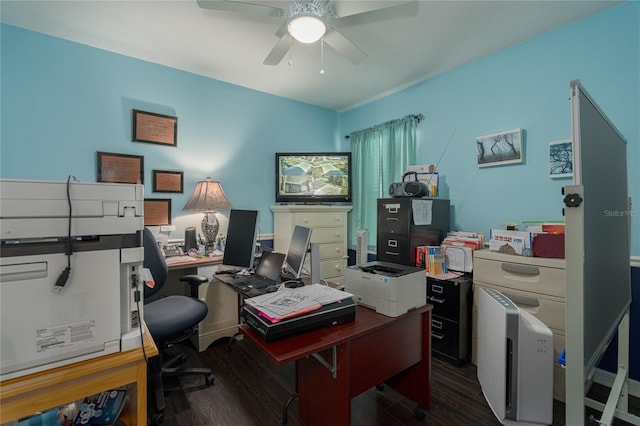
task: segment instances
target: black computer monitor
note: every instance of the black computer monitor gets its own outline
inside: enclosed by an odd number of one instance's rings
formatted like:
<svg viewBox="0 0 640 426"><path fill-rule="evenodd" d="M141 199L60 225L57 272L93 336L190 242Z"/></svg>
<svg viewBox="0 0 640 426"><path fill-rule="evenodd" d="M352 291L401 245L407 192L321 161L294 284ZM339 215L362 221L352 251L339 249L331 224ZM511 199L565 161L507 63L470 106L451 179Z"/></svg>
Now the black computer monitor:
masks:
<svg viewBox="0 0 640 426"><path fill-rule="evenodd" d="M309 245L312 229L296 225L293 232L285 261L287 266L287 271L296 279L300 278L304 263L305 257Z"/></svg>
<svg viewBox="0 0 640 426"><path fill-rule="evenodd" d="M232 209L230 212L224 253L222 261L223 265L251 269L253 266L255 250L257 238L258 211L252 210L242 210Z"/></svg>

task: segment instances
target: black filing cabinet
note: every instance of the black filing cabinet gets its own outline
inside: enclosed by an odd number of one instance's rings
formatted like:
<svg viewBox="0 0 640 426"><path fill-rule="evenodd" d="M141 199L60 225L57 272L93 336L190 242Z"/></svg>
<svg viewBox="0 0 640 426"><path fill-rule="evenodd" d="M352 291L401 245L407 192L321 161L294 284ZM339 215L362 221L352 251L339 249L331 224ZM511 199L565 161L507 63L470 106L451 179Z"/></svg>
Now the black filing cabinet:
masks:
<svg viewBox="0 0 640 426"><path fill-rule="evenodd" d="M427 302L433 305L431 333L432 339L432 355L458 366L468 361L470 356L472 292L472 279L466 276L443 281L427 276Z"/></svg>
<svg viewBox="0 0 640 426"><path fill-rule="evenodd" d="M450 202L446 199L402 198L385 198L377 200L377 260L411 266L416 266L416 248L420 246L440 245L449 228Z"/></svg>

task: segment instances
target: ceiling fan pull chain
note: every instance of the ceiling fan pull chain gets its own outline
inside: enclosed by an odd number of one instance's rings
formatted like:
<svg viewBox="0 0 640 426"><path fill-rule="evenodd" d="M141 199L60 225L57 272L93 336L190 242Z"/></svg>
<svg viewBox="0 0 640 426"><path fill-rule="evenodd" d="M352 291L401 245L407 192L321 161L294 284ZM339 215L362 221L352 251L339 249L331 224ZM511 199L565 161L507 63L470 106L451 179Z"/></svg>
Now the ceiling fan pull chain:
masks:
<svg viewBox="0 0 640 426"><path fill-rule="evenodd" d="M323 75L325 74L324 65L324 36L322 36L320 45L321 47L321 59L320 74Z"/></svg>
<svg viewBox="0 0 640 426"><path fill-rule="evenodd" d="M293 37L289 37L289 57L288 62L287 62L289 66L292 66L293 64L292 52L293 46Z"/></svg>

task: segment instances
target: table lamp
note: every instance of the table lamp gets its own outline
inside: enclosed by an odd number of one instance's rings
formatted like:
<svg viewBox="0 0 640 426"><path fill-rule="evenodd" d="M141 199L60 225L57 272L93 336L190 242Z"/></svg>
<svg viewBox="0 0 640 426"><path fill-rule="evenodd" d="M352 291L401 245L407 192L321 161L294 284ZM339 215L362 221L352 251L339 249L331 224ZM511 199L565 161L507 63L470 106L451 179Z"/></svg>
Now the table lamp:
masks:
<svg viewBox="0 0 640 426"><path fill-rule="evenodd" d="M188 210L205 211L201 224L202 231L205 239L206 246L208 251L215 247L215 243L219 228L219 223L216 217L216 210L231 209L234 208L227 198L219 182L213 181L208 176L205 181L201 181L197 183L189 200L184 207L184 210Z"/></svg>

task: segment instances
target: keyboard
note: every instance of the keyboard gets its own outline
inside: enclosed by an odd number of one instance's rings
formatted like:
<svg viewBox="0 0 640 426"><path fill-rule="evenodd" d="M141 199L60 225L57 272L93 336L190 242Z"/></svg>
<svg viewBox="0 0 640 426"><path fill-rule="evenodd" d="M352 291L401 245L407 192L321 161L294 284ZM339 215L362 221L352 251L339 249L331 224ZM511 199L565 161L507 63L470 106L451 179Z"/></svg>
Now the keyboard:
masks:
<svg viewBox="0 0 640 426"><path fill-rule="evenodd" d="M230 281L229 284L233 285L234 287L239 288L244 291L251 288L263 288L276 283L272 280L266 278L258 276L241 276Z"/></svg>

